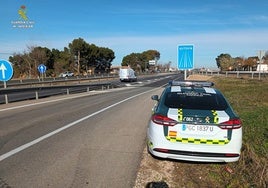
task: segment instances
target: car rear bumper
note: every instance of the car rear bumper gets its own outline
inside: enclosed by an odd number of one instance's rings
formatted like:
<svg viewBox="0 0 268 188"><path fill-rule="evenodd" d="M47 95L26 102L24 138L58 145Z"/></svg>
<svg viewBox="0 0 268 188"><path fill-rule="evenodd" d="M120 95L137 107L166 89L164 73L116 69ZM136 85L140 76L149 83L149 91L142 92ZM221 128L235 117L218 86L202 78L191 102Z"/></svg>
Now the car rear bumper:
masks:
<svg viewBox="0 0 268 188"><path fill-rule="evenodd" d="M206 144L186 143L173 141L173 142L166 139L163 134L163 131L158 130L160 126L155 125L153 129L148 128L147 136L148 142L147 140L148 148L149 152L153 155L162 158L166 158L178 160L194 161L205 162L234 162L239 160L242 144L242 134L240 130L233 131L233 139L226 144Z"/></svg>
<svg viewBox="0 0 268 188"><path fill-rule="evenodd" d="M235 157L231 156L228 156L224 153L219 153L199 152L194 152L184 151L174 150L170 150L155 148L151 148L148 146L149 153L150 153L154 156L162 158L166 158L171 159L188 161L203 162L214 162L218 163L227 162L235 162L239 160L240 155L237 153Z"/></svg>

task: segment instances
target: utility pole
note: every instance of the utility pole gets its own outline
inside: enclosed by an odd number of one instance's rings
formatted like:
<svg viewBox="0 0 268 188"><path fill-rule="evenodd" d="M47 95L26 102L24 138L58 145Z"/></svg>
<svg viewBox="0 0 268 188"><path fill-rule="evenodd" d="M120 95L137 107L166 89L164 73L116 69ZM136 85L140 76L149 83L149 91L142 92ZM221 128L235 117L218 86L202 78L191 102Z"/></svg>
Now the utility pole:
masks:
<svg viewBox="0 0 268 188"><path fill-rule="evenodd" d="M80 75L80 50L78 50L78 75Z"/></svg>

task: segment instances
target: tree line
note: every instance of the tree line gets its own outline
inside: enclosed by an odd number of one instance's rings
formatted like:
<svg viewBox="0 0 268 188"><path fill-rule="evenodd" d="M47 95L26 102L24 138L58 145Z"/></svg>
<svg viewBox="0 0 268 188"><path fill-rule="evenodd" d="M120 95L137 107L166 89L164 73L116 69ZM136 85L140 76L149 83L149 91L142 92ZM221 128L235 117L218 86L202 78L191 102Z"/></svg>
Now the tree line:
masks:
<svg viewBox="0 0 268 188"><path fill-rule="evenodd" d="M112 65L112 62L115 58L115 54L113 50L106 47L100 47L94 44L90 44L80 37L67 44L69 45L62 50L54 49L51 50L46 47L37 46L28 46L26 51L22 53L16 53L9 57L9 61L13 64L14 74L14 78L35 78L39 76L38 67L40 64L44 64L47 68L46 72L46 76L54 77L65 71L71 71L78 75L101 73L109 73ZM156 50L149 50L139 53L132 53L122 58L121 66L129 66L138 72L153 71L156 69L169 70L171 63L171 61L164 65L158 64L157 62L160 58L160 53ZM247 58L241 57L232 58L230 54L221 54L215 59L218 67L221 71L236 70L252 70L256 69L258 63L262 62L268 64L268 50L262 59L260 59L256 56ZM153 60L156 64L150 65L149 61Z"/></svg>
<svg viewBox="0 0 268 188"><path fill-rule="evenodd" d="M115 59L115 55L114 51L106 47L100 47L94 44L90 44L81 38L77 38L72 41L69 45L62 50L54 49L51 50L46 47L36 46L27 46L27 50L22 53L16 53L9 57L9 61L13 64L14 74L14 78L34 78L39 76L38 67L41 64L45 65L47 69L46 72L46 76L54 77L65 71L71 71L75 73L75 75L93 74L96 73L109 73L112 65L112 61ZM124 57L121 64L123 66L129 66L138 71L144 71L149 68L148 60L159 60L160 56L159 52L155 50L149 50L141 53L133 53Z"/></svg>
<svg viewBox="0 0 268 188"><path fill-rule="evenodd" d="M122 66L129 66L138 72L143 72L151 69L153 72L152 67L154 68L160 58L160 53L156 50L148 50L141 53L132 53L124 57L122 61ZM155 63L155 65L151 66L149 63L149 61L154 61ZM157 65L162 67L164 67L161 65ZM170 62L169 65L171 64Z"/></svg>
<svg viewBox="0 0 268 188"><path fill-rule="evenodd" d="M64 47L62 51L54 48L51 50L46 47L40 47L28 46L26 51L22 53L16 53L9 57L9 61L13 64L14 73L14 77L30 78L34 77L38 77L39 73L37 68L40 64L44 64L47 67L46 76L55 76L64 71L72 71L79 75L93 70L98 71L104 72L109 70L111 66L111 63L115 57L114 53L111 49L103 47L99 47L94 44L89 44L83 38L78 38L69 43L68 47Z"/></svg>
<svg viewBox="0 0 268 188"><path fill-rule="evenodd" d="M268 64L268 50L260 60L258 56L248 57L249 58L241 57L235 57L233 58L230 54L224 53L221 54L215 59L218 67L221 71L247 71L256 70L258 64L261 63Z"/></svg>

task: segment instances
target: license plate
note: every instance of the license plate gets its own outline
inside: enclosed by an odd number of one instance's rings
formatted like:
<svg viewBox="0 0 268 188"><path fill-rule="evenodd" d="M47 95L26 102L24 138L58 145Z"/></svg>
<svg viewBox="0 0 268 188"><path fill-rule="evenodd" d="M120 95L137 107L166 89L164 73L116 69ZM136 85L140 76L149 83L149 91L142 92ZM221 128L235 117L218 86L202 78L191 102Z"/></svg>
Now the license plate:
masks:
<svg viewBox="0 0 268 188"><path fill-rule="evenodd" d="M214 132L214 128L215 128L214 126L204 125L195 125L187 124L183 124L181 127L181 131L179 132L183 133L198 134L206 135L213 134Z"/></svg>

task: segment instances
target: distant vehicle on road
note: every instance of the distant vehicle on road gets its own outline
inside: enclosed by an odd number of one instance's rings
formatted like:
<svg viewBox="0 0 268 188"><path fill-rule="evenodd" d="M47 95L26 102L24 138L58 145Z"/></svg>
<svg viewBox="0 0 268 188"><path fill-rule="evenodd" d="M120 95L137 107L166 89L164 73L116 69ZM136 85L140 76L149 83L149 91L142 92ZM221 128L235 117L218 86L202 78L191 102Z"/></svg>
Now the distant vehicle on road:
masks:
<svg viewBox="0 0 268 188"><path fill-rule="evenodd" d="M126 68L120 68L119 73L119 77L121 82L126 81L130 82L135 81L137 81L137 78L134 70L128 67Z"/></svg>
<svg viewBox="0 0 268 188"><path fill-rule="evenodd" d="M61 77L70 77L74 76L74 73L70 71L67 71L62 73L58 76Z"/></svg>
<svg viewBox="0 0 268 188"><path fill-rule="evenodd" d="M262 72L268 71L268 65L266 64L258 64L257 67L257 71L264 71Z"/></svg>

